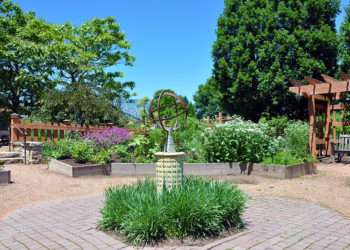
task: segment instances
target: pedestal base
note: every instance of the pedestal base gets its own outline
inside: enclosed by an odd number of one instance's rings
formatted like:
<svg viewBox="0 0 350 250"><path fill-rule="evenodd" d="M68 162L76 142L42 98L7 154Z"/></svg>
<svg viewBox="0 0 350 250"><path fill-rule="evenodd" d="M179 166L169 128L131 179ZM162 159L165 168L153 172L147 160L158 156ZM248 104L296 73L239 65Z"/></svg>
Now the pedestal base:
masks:
<svg viewBox="0 0 350 250"><path fill-rule="evenodd" d="M162 192L164 189L169 190L175 187L182 185L183 181L183 165L185 153L181 152L169 153L163 152L159 152L154 155L158 158L156 165L156 173L157 189L158 193Z"/></svg>

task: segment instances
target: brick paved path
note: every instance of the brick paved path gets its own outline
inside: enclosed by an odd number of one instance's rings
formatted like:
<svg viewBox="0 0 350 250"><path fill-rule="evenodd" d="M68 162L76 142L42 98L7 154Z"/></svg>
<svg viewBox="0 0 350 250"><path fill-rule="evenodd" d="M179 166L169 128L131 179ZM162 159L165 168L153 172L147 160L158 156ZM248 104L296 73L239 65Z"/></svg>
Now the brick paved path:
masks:
<svg viewBox="0 0 350 250"><path fill-rule="evenodd" d="M350 220L332 210L301 201L297 201L279 198L258 198L251 201L244 217L247 224L247 229L240 233L224 239L219 240L203 247L183 247L178 249L287 249L350 249ZM96 230L96 224L99 218L99 210L102 205L102 196L46 203L36 206L29 206L16 211L4 219L0 221L0 250L5 249L101 249L131 249L124 244L103 233Z"/></svg>

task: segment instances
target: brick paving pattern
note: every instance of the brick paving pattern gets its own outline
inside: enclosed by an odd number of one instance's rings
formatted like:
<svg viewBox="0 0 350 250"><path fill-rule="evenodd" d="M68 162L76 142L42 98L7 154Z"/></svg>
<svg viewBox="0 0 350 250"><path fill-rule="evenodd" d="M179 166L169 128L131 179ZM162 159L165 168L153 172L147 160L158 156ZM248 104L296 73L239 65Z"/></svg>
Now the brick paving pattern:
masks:
<svg viewBox="0 0 350 250"><path fill-rule="evenodd" d="M298 249L350 249L350 220L330 209L306 202L279 198L264 197L251 200L244 215L244 219L246 223L246 229L242 232L201 247L171 247L167 249L213 249L220 250L235 249L239 250L244 249L258 250L263 249ZM98 196L45 203L20 209L0 221L0 250L9 249L31 249L35 250L46 249L120 249L128 250L132 248L97 230L96 226L100 217L99 211L102 206L102 196Z"/></svg>

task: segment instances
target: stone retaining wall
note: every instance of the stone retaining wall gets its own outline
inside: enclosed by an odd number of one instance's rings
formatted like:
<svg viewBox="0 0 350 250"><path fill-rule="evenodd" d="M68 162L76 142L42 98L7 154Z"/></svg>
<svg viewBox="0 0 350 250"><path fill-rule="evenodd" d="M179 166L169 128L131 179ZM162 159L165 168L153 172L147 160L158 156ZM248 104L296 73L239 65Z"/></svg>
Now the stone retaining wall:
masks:
<svg viewBox="0 0 350 250"><path fill-rule="evenodd" d="M305 175L312 174L316 173L316 165L309 163L304 164L289 166L282 166L274 165L266 166L259 164L253 164L253 170L251 174L252 175L262 176L283 179L286 179L299 177ZM237 175L241 174L239 163L232 163L232 169L228 163L184 163L184 175L207 176L214 176ZM155 176L155 168L154 164L150 163L112 163L111 175L120 176Z"/></svg>

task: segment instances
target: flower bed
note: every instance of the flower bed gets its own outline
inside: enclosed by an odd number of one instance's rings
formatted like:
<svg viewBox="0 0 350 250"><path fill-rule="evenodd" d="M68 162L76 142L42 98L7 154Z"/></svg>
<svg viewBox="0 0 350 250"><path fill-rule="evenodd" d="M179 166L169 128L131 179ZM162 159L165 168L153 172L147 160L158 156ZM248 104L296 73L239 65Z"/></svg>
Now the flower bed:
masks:
<svg viewBox="0 0 350 250"><path fill-rule="evenodd" d="M215 168L219 162L223 164L239 162L244 165L254 164L254 174L276 175L280 178L292 178L315 171L304 170L296 171L296 174L281 174L290 170L281 170L281 165L286 165L290 169L302 169L314 162L308 151L308 129L307 124L297 121L289 121L285 118L276 118L272 120L263 120L257 123L236 118L229 123L216 126L210 129L204 128L198 120L190 119L188 129L175 131L174 138L178 151L186 153L185 162L209 166ZM148 128L138 133L131 134L124 128L110 128L98 133L91 133L79 138L65 139L51 145L46 143L44 150L45 155L58 160L69 158L81 163L89 162L95 164L106 165L114 159L119 162L133 164L133 162L146 164L155 162L155 153L160 151L165 139L162 131L156 128ZM258 164L268 165L264 169ZM212 174L217 175L221 170ZM251 172L248 167L247 173ZM200 170L195 170L196 174Z"/></svg>
<svg viewBox="0 0 350 250"><path fill-rule="evenodd" d="M109 128L100 133L90 133L83 137L76 135L58 141L45 144L43 151L45 157L49 158L49 170L67 175L73 177L88 175L105 174L110 174L111 170L110 164L113 160L113 146L119 143L122 143L129 139L130 135L126 129L118 128Z"/></svg>
<svg viewBox="0 0 350 250"><path fill-rule="evenodd" d="M109 188L106 192L106 199L104 207L101 211L102 215L102 219L100 225L103 230L120 233L129 242L135 245L155 244L164 240L175 239L183 240L187 238L193 239L204 238L213 238L218 236L225 231L239 228L243 225L241 217L245 207L246 196L235 186L225 182L209 181L196 178L190 178L185 180L184 184L180 187L157 195L156 186L154 182L147 180L132 186L117 187Z"/></svg>

